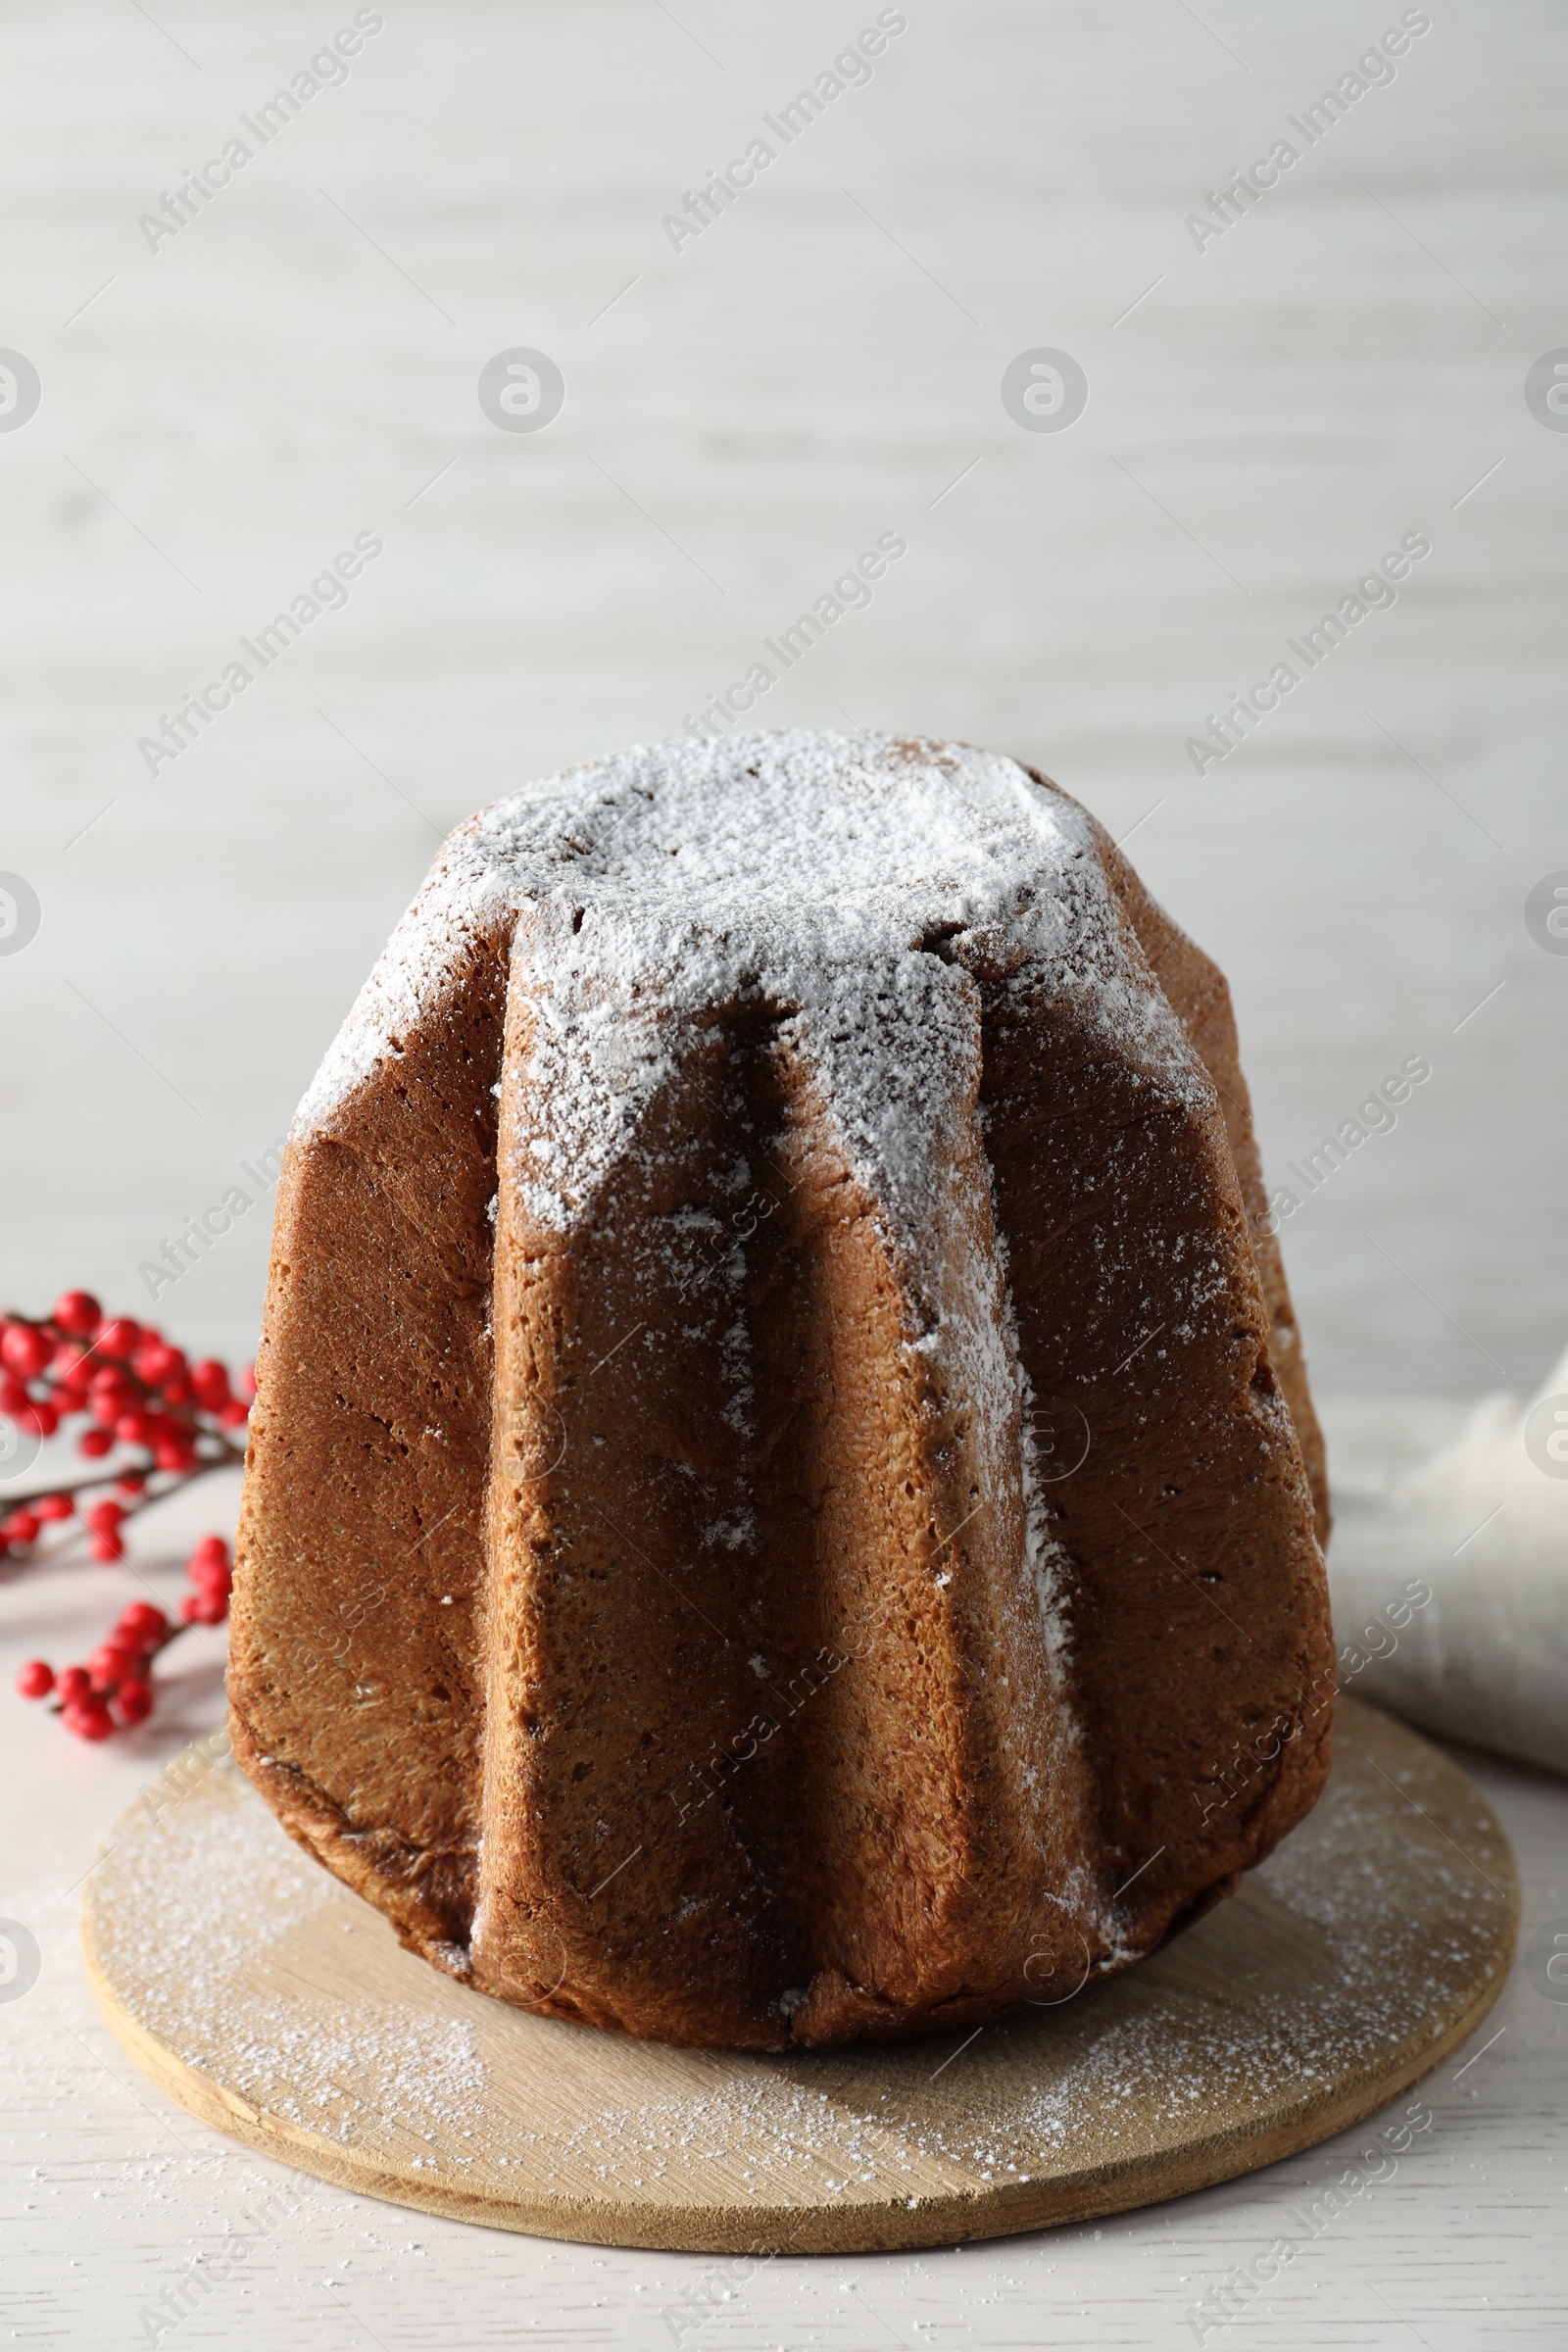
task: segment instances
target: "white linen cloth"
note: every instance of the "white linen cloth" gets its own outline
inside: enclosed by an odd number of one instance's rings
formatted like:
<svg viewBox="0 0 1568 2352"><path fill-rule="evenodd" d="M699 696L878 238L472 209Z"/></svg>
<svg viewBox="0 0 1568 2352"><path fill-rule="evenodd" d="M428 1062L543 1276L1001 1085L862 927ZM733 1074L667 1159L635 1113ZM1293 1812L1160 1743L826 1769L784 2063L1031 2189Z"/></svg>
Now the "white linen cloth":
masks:
<svg viewBox="0 0 1568 2352"><path fill-rule="evenodd" d="M1337 1517L1328 1565L1342 1685L1424 1729L1568 1774L1568 1357L1567 1350L1533 1396L1494 1394L1471 1408L1454 1428L1455 1410L1436 1400L1332 1399L1324 1412Z"/></svg>

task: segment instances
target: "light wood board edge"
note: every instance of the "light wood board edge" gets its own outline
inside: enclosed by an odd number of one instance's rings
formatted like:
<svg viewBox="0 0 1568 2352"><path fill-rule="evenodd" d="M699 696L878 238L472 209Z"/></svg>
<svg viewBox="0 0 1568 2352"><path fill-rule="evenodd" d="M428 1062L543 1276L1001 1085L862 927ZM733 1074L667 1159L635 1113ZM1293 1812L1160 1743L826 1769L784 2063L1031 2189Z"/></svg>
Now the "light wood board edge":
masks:
<svg viewBox="0 0 1568 2352"><path fill-rule="evenodd" d="M1468 2006L1430 2041L1355 2070L1330 2089L1304 2093L1269 2118L1224 2119L1181 2147L1089 2168L1079 2173L919 2197L912 2208L902 2198L816 2207L636 2205L517 2190L504 2198L452 2188L383 2165L246 2103L167 2049L124 2009L94 1949L91 1903L82 1908L83 1942L89 1980L111 2032L138 2068L175 2102L216 2130L343 2189L470 2224L562 2240L657 2250L757 2257L907 2250L998 2237L1104 2217L1215 2185L1307 2149L1377 2113L1442 2064L1486 2018L1504 1986L1517 1938L1521 1896L1510 1841L1477 1789L1446 1760L1486 1816L1507 1907L1485 1975ZM1428 1744L1407 1732L1414 1748Z"/></svg>

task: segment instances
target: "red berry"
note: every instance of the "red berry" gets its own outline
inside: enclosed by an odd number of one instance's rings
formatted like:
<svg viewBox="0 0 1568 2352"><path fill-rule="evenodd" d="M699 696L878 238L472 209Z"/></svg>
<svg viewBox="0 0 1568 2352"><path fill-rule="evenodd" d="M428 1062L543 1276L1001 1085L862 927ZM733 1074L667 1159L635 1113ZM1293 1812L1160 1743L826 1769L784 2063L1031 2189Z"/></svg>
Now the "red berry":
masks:
<svg viewBox="0 0 1568 2352"><path fill-rule="evenodd" d="M63 1669L57 1679L57 1692L63 1704L67 1705L91 1696L91 1679L85 1667L77 1665Z"/></svg>
<svg viewBox="0 0 1568 2352"><path fill-rule="evenodd" d="M195 1396L188 1379L182 1371L165 1382L159 1392L163 1400L169 1406L188 1407L195 1402Z"/></svg>
<svg viewBox="0 0 1568 2352"><path fill-rule="evenodd" d="M122 1724L132 1727L146 1720L153 1713L154 1695L151 1684L144 1679L132 1678L122 1683L116 1694L116 1707Z"/></svg>
<svg viewBox="0 0 1568 2352"><path fill-rule="evenodd" d="M140 1653L127 1645L113 1641L100 1645L87 1659L87 1668L94 1690L101 1693L110 1692L141 1664Z"/></svg>
<svg viewBox="0 0 1568 2352"><path fill-rule="evenodd" d="M181 1604L180 1614L184 1622L214 1625L222 1624L228 1613L227 1596L218 1592L203 1591L187 1594Z"/></svg>
<svg viewBox="0 0 1568 2352"><path fill-rule="evenodd" d="M123 1540L117 1534L95 1534L90 1538L89 1548L90 1555L95 1562L102 1564L110 1564L124 1558L125 1550Z"/></svg>
<svg viewBox="0 0 1568 2352"><path fill-rule="evenodd" d="M197 1591L226 1597L231 1592L233 1580L231 1571L224 1565L210 1561L201 1561L192 1564L189 1571L190 1582Z"/></svg>
<svg viewBox="0 0 1568 2352"><path fill-rule="evenodd" d="M66 1494L54 1494L41 1497L33 1507L41 1521L48 1522L64 1521L74 1515L74 1505L72 1497Z"/></svg>
<svg viewBox="0 0 1568 2352"><path fill-rule="evenodd" d="M250 1407L248 1403L235 1399L221 1408L219 1418L222 1426L228 1428L236 1428L245 1424L250 1416Z"/></svg>
<svg viewBox="0 0 1568 2352"><path fill-rule="evenodd" d="M218 1359L201 1359L189 1367L189 1380L196 1398L204 1409L218 1412L230 1398L230 1388L226 1367Z"/></svg>
<svg viewBox="0 0 1568 2352"><path fill-rule="evenodd" d="M61 1415L53 1399L46 1396L31 1403L28 1409L28 1417L42 1437L52 1437L59 1428Z"/></svg>
<svg viewBox="0 0 1568 2352"><path fill-rule="evenodd" d="M0 1373L0 1412L13 1416L28 1408L30 1400L24 1382L14 1373Z"/></svg>
<svg viewBox="0 0 1568 2352"><path fill-rule="evenodd" d="M30 1509L24 1507L10 1514L0 1525L0 1535L4 1535L9 1542L16 1544L27 1544L35 1541L39 1531L39 1519L37 1514Z"/></svg>
<svg viewBox="0 0 1568 2352"><path fill-rule="evenodd" d="M99 1354L120 1360L128 1359L138 1345L141 1335L138 1325L131 1319L122 1317L101 1321L93 1335L93 1344Z"/></svg>
<svg viewBox="0 0 1568 2352"><path fill-rule="evenodd" d="M22 1323L9 1323L0 1335L0 1359L8 1369L25 1379L36 1378L48 1368L53 1351L52 1343L39 1328Z"/></svg>
<svg viewBox="0 0 1568 2352"><path fill-rule="evenodd" d="M85 1514L86 1523L94 1532L107 1533L116 1532L125 1516L124 1507L110 1497L93 1504Z"/></svg>
<svg viewBox="0 0 1568 2352"><path fill-rule="evenodd" d="M189 1555L191 1563L204 1559L215 1560L226 1566L229 1558L229 1549L227 1542L220 1534L209 1533L198 1540Z"/></svg>
<svg viewBox="0 0 1568 2352"><path fill-rule="evenodd" d="M87 1459L101 1458L112 1450L114 1441L111 1431L100 1427L91 1427L82 1433L76 1441L77 1452Z"/></svg>
<svg viewBox="0 0 1568 2352"><path fill-rule="evenodd" d="M101 1320L102 1311L98 1300L89 1293L77 1290L65 1292L55 1304L51 1318L62 1330L73 1337L84 1339L90 1338Z"/></svg>
<svg viewBox="0 0 1568 2352"><path fill-rule="evenodd" d="M135 1408L119 1416L114 1425L114 1433L117 1441L124 1445L141 1446L148 1444L152 1434L151 1424L145 1412Z"/></svg>
<svg viewBox="0 0 1568 2352"><path fill-rule="evenodd" d="M132 1359L132 1370L148 1387L157 1389L185 1370L185 1358L181 1351L152 1335L145 1335Z"/></svg>
<svg viewBox="0 0 1568 2352"><path fill-rule="evenodd" d="M149 1647L163 1642L169 1633L169 1621L164 1611L146 1601L136 1601L127 1605L120 1620L118 1631L129 1640Z"/></svg>
<svg viewBox="0 0 1568 2352"><path fill-rule="evenodd" d="M66 1706L63 1711L63 1720L67 1728L79 1738L94 1741L101 1740L111 1735L114 1725L109 1709L102 1699L90 1697Z"/></svg>
<svg viewBox="0 0 1568 2352"><path fill-rule="evenodd" d="M46 1695L53 1690L55 1683L54 1670L44 1661L35 1659L25 1663L19 1672L16 1687L22 1696L28 1699L36 1699Z"/></svg>

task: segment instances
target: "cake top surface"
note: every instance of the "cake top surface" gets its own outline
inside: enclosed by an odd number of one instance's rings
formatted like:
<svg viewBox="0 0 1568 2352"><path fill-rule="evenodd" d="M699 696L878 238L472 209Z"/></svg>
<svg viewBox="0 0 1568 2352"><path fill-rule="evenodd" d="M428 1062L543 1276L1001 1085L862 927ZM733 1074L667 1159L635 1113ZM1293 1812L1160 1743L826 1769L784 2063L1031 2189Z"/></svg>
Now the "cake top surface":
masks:
<svg viewBox="0 0 1568 2352"><path fill-rule="evenodd" d="M992 970L1068 1000L1113 1051L1183 1094L1207 1082L1120 919L1086 811L1006 757L949 742L798 729L630 747L518 790L458 827L364 988L301 1106L295 1133L330 1132L358 1086L448 1019L474 951L512 940L513 989L525 988L535 1013L530 1077L556 1140L539 1139L526 1181L534 1212L563 1229L592 1211L600 1184L680 1054L680 1037L716 1006L749 997L767 1003L817 1075L855 1170L908 1237L926 1220L948 1122L978 1084L978 1016L965 957L929 951L964 932Z"/></svg>
<svg viewBox="0 0 1568 2352"><path fill-rule="evenodd" d="M465 861L530 897L558 891L675 922L690 913L707 929L763 927L807 945L814 913L906 946L908 926L940 901L943 920L973 918L1034 875L1064 830L1056 812L1063 806L1011 760L965 746L799 729L631 747L524 789L484 811L453 845Z"/></svg>
<svg viewBox="0 0 1568 2352"><path fill-rule="evenodd" d="M1049 944L1070 960L1108 927L1108 900L1084 811L1006 758L958 744L798 729L631 747L524 787L471 818L448 839L425 886L400 924L301 1105L301 1128L322 1124L412 1025L438 1013L442 977L471 939L528 908L530 960L609 986L659 977L665 994L695 1002L742 981L795 1001L841 992L847 970L871 965L912 981L928 935L997 925L1036 953Z"/></svg>

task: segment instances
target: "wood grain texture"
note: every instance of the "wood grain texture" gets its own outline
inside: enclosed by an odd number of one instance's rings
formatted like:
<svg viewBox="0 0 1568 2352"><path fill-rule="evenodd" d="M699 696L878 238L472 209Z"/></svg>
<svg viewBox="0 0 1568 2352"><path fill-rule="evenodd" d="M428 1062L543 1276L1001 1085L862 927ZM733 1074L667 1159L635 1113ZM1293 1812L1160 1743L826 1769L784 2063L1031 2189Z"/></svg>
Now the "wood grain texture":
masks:
<svg viewBox="0 0 1568 2352"><path fill-rule="evenodd" d="M1519 1889L1506 1836L1471 1782L1420 1738L1369 1708L1345 1701L1335 1774L1316 1812L1234 1898L1156 1959L1059 2007L963 2040L784 2058L667 2049L525 2015L445 1980L401 1949L381 1917L300 1855L232 1768L218 1767L176 1807L125 1817L84 1898L88 1970L112 2031L153 2081L207 2123L343 2187L493 2228L606 2244L759 2254L879 2250L997 2236L1145 2205L1242 2174L1322 2140L1386 2105L1452 2051L1496 1999L1514 1948Z"/></svg>

